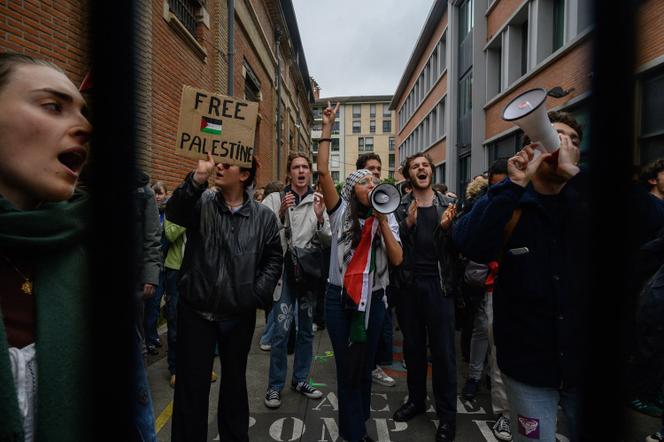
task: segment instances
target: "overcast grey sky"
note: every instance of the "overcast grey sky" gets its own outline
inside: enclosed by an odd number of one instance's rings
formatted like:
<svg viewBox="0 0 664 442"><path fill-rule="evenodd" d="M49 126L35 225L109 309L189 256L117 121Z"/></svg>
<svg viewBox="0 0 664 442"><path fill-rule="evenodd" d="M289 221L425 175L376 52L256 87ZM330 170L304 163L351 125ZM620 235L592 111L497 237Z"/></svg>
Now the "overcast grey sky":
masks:
<svg viewBox="0 0 664 442"><path fill-rule="evenodd" d="M360 95L390 95L394 93L434 0L293 0L294 6L309 72L321 86L321 97Z"/></svg>

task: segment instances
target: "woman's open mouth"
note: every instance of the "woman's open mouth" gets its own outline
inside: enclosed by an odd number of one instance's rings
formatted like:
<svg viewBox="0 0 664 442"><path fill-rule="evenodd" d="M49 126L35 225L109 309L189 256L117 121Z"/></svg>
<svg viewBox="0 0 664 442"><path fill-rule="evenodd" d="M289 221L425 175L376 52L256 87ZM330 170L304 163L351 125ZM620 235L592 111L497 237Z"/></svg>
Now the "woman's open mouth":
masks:
<svg viewBox="0 0 664 442"><path fill-rule="evenodd" d="M78 176L85 163L87 156L87 152L84 148L80 147L75 147L66 150L58 155L59 162L63 164L73 175Z"/></svg>

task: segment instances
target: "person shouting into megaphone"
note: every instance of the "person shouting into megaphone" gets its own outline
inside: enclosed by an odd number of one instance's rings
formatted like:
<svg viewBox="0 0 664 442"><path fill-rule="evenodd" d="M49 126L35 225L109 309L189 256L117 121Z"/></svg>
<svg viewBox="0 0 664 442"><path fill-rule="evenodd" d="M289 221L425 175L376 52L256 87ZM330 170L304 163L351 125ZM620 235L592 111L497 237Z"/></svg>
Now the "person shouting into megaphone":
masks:
<svg viewBox="0 0 664 442"><path fill-rule="evenodd" d="M589 297L589 261L587 240L590 236L589 209L580 192L584 175L577 164L582 133L581 127L571 115L561 112L550 112L549 117L560 137L560 148L552 154L537 154L535 145L529 144L508 160L508 177L490 188L475 204L472 210L454 225L453 241L467 258L480 263L499 261L499 273L493 287L493 330L497 360L506 389L512 416L512 432L515 441L538 440L555 440L558 404L566 415L571 441L579 440L580 409L583 396L581 386L587 365Z"/></svg>
<svg viewBox="0 0 664 442"><path fill-rule="evenodd" d="M333 347L336 365L339 407L339 431L342 438L352 442L373 440L367 435L365 423L370 415L370 403L372 379L371 373L386 308L385 290L389 283L388 264L399 265L403 258L398 225L393 214L385 215L371 211L368 195L380 182L368 169L360 169L347 177L340 196L337 192L329 170L329 152L332 128L340 104L333 107L329 103L323 114L322 137L319 141L318 162L319 181L330 220L332 238L329 277L325 298L325 311L327 327Z"/></svg>

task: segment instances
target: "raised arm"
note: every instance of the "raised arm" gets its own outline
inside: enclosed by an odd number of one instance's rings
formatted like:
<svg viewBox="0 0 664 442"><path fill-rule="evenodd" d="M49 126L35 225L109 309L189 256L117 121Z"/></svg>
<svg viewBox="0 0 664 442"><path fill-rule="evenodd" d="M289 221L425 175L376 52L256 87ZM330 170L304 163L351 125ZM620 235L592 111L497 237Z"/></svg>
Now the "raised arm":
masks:
<svg viewBox="0 0 664 442"><path fill-rule="evenodd" d="M336 190L335 185L331 177L329 169L329 155L331 134L333 125L340 105L338 102L333 109L329 101L327 107L323 112L322 136L318 146L317 169L325 204L329 211L336 208L340 198Z"/></svg>
<svg viewBox="0 0 664 442"><path fill-rule="evenodd" d="M210 154L208 154L208 160L199 160L198 165L196 170L188 174L184 181L173 193L166 206L166 218L172 222L188 229L194 228L195 210L196 204L207 187L207 181L214 171L215 164Z"/></svg>

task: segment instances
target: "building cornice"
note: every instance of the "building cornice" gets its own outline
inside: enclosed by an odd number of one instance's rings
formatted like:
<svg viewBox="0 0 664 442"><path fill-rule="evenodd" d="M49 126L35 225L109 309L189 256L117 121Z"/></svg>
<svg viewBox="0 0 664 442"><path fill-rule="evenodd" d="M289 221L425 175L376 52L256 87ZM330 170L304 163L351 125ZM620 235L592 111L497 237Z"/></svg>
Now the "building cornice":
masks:
<svg viewBox="0 0 664 442"><path fill-rule="evenodd" d="M369 96L348 96L326 97L321 98L315 101L316 104L321 104L326 105L329 100L332 104L338 102L343 104L350 103L371 103L390 102L394 96L390 95L371 95Z"/></svg>

